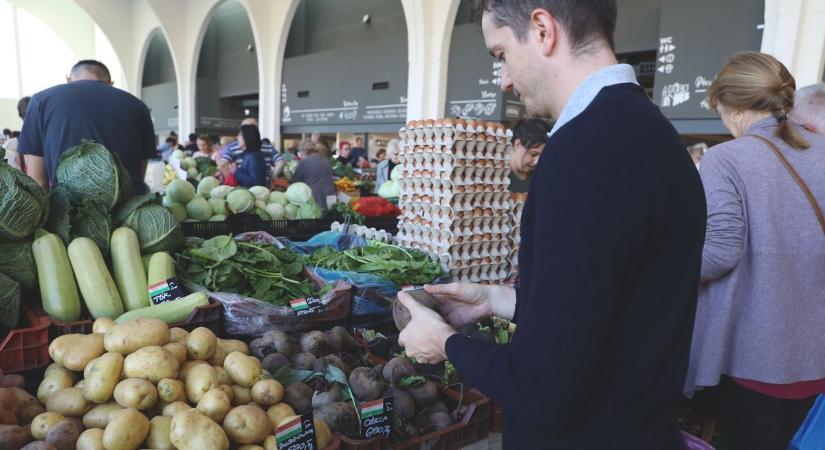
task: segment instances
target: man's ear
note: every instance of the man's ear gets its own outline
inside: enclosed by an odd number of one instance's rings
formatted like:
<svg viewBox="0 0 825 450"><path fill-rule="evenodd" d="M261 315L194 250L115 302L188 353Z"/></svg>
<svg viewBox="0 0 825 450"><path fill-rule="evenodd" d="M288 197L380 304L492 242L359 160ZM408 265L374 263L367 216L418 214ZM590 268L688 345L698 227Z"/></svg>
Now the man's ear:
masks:
<svg viewBox="0 0 825 450"><path fill-rule="evenodd" d="M544 56L550 56L554 51L559 41L559 35L560 27L558 21L551 13L544 9L538 8L531 13L530 22L530 33L538 40L541 51Z"/></svg>

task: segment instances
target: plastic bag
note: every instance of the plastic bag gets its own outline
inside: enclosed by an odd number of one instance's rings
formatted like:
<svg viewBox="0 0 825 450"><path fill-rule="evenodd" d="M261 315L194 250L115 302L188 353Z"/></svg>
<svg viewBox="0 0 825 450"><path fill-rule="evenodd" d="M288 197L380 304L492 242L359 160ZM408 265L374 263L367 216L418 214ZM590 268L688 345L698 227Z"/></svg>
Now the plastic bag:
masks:
<svg viewBox="0 0 825 450"><path fill-rule="evenodd" d="M346 250L354 248L363 247L368 245L368 241L361 237L339 232L328 231L320 233L314 236L306 242L294 242L287 239L279 239L280 242L297 253L306 254L311 254L320 248L331 247L337 250Z"/></svg>
<svg viewBox="0 0 825 450"><path fill-rule="evenodd" d="M811 409L805 421L789 446L789 450L825 450L825 395L820 395Z"/></svg>
<svg viewBox="0 0 825 450"><path fill-rule="evenodd" d="M316 275L328 283L343 281L353 286L350 317L351 321L350 325L361 328L374 328L392 323L392 303L399 289L390 281L375 275L352 272L341 272L320 268L313 268Z"/></svg>
<svg viewBox="0 0 825 450"><path fill-rule="evenodd" d="M291 307L273 305L256 299L232 293L211 292L203 286L196 285L185 280L181 280L189 290L202 292L221 303L224 309L224 326L227 334L235 336L260 336L270 330L279 330L287 332L298 332L325 327L347 319L351 305L351 285L342 280L334 281L333 289L321 298L322 312L302 319ZM239 234L235 240L274 244L279 241L269 234L261 232ZM314 281L319 288L325 285L325 281L308 268L305 268L305 276Z"/></svg>

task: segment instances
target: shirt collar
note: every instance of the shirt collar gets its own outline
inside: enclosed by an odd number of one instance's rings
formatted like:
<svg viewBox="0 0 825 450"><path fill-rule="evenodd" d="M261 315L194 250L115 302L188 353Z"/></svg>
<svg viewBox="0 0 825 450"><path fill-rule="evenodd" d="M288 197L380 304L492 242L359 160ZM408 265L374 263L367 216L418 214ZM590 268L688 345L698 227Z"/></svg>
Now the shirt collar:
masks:
<svg viewBox="0 0 825 450"><path fill-rule="evenodd" d="M638 84L633 67L626 64L616 64L604 68L594 73L583 82L578 87L564 108L551 131L547 134L550 137L561 128L583 112L588 107L603 88L615 85L629 83Z"/></svg>

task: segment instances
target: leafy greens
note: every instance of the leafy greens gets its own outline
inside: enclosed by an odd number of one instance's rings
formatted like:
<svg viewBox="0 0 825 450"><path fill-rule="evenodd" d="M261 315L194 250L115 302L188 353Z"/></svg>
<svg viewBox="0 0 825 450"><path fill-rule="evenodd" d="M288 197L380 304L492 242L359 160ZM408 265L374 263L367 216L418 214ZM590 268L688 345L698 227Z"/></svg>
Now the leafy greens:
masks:
<svg viewBox="0 0 825 450"><path fill-rule="evenodd" d="M0 240L7 241L17 241L22 240L34 233L34 231L45 223L49 205L47 194L35 181L19 170L8 165L4 160L5 150L0 146Z"/></svg>
<svg viewBox="0 0 825 450"><path fill-rule="evenodd" d="M375 244L375 245L339 251L331 247L322 247L309 257L309 264L331 270L372 274L390 280L398 287L431 283L443 274L439 263L430 259L428 255L419 251L386 244Z"/></svg>

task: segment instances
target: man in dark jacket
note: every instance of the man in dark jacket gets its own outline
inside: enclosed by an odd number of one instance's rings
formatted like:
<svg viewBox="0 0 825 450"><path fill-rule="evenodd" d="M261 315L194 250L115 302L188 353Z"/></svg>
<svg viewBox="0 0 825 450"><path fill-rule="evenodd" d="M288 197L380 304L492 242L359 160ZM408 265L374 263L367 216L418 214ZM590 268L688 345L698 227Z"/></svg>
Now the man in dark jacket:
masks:
<svg viewBox="0 0 825 450"><path fill-rule="evenodd" d="M402 293L398 298L410 309L413 319L398 339L408 354L423 363L449 359L463 376L504 408L504 449L625 450L675 450L683 448L677 418L687 366L696 302L706 218L704 195L698 174L676 131L636 83L633 67L618 64L612 48L617 12L615 0L478 0L486 44L492 55L502 63L502 89L515 91L526 105L529 115L557 120L537 167L523 215L520 257L520 283L517 288L461 284L427 287L438 299L441 316ZM489 344L456 334L455 328L491 316L513 319L518 328L510 344Z"/></svg>

